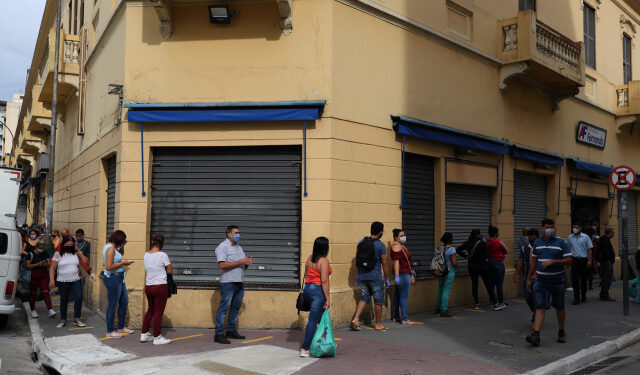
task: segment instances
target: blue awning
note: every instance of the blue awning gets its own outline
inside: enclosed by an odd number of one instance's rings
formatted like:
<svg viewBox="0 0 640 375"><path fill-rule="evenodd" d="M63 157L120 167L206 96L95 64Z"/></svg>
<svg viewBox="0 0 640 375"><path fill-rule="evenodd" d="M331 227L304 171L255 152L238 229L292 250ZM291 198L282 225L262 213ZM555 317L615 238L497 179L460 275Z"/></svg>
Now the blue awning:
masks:
<svg viewBox="0 0 640 375"><path fill-rule="evenodd" d="M401 116L391 116L394 128L398 134L415 137L472 149L503 155L508 153L512 145L507 142L463 131L421 121Z"/></svg>
<svg viewBox="0 0 640 375"><path fill-rule="evenodd" d="M565 157L558 155L544 152L517 145L514 145L512 151L513 157L530 161L545 164L559 166L563 166Z"/></svg>
<svg viewBox="0 0 640 375"><path fill-rule="evenodd" d="M303 120L315 120L320 118L326 101L300 101L298 102L248 102L226 103L182 103L160 104L126 104L124 108L129 108L128 115L128 122L150 123L193 122L228 122L251 121L280 121Z"/></svg>
<svg viewBox="0 0 640 375"><path fill-rule="evenodd" d="M577 169L603 175L609 175L613 169L613 167L604 166L602 165L584 161L577 159L572 159L575 163Z"/></svg>

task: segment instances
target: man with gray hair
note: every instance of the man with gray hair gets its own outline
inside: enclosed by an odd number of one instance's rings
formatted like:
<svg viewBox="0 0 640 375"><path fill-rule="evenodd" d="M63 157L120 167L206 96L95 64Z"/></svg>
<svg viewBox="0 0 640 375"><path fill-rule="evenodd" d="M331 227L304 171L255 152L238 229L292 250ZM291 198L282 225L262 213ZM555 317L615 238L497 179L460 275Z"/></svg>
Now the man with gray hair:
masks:
<svg viewBox="0 0 640 375"><path fill-rule="evenodd" d="M611 239L615 233L613 228L609 227L605 229L605 234L599 241L597 252L596 259L600 265L601 289L599 298L605 301L616 301L609 296L609 288L610 288L613 271L613 265L615 261L615 252L611 243Z"/></svg>

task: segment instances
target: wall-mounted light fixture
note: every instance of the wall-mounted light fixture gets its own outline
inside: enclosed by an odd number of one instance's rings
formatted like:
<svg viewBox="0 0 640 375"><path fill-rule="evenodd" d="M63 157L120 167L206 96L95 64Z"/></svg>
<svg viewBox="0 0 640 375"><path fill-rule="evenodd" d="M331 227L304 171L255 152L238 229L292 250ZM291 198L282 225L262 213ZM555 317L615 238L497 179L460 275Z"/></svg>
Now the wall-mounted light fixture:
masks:
<svg viewBox="0 0 640 375"><path fill-rule="evenodd" d="M210 22L214 24L230 24L232 15L229 10L228 6L224 5L220 6L208 6L210 18Z"/></svg>
<svg viewBox="0 0 640 375"><path fill-rule="evenodd" d="M123 96L124 95L123 90L123 85L119 84L109 83L111 84L108 84L109 89L108 94L111 95L118 95L118 106L116 118L114 121L113 126L117 126L120 124L122 116Z"/></svg>

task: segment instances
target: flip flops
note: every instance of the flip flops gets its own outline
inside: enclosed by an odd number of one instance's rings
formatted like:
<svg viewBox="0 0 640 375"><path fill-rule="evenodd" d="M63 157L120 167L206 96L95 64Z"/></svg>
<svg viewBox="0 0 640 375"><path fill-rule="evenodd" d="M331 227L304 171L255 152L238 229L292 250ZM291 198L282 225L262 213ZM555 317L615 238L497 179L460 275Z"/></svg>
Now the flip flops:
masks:
<svg viewBox="0 0 640 375"><path fill-rule="evenodd" d="M363 330L359 327L359 325L354 324L356 323L351 322L350 327L351 330L355 331L359 331Z"/></svg>

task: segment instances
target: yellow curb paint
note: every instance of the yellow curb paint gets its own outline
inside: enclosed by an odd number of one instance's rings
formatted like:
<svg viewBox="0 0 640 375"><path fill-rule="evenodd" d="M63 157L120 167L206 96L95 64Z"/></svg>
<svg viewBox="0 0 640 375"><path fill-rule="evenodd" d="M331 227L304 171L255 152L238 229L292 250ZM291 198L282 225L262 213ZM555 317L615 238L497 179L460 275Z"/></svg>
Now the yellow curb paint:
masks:
<svg viewBox="0 0 640 375"><path fill-rule="evenodd" d="M188 336L172 339L171 338L171 342L185 339L192 338L196 337L203 336L203 334L198 334L194 335Z"/></svg>
<svg viewBox="0 0 640 375"><path fill-rule="evenodd" d="M467 309L465 309L466 311L479 312L486 312L483 310Z"/></svg>
<svg viewBox="0 0 640 375"><path fill-rule="evenodd" d="M342 339L340 338L333 338L337 341L342 341Z"/></svg>
<svg viewBox="0 0 640 375"><path fill-rule="evenodd" d="M77 330L92 329L96 327L88 326L86 327L81 327L71 328L67 329L70 331L75 330Z"/></svg>
<svg viewBox="0 0 640 375"><path fill-rule="evenodd" d="M424 322L412 321L413 323L422 325L426 324Z"/></svg>
<svg viewBox="0 0 640 375"><path fill-rule="evenodd" d="M68 321L76 320L73 318L67 318L69 319L65 319ZM86 320L86 317L81 317L80 320Z"/></svg>
<svg viewBox="0 0 640 375"><path fill-rule="evenodd" d="M255 342L271 339L274 337L272 336L269 336L265 337L257 339L245 341L242 342L243 344Z"/></svg>
<svg viewBox="0 0 640 375"><path fill-rule="evenodd" d="M373 330L378 332L382 332L386 333L388 330L389 329L379 330L374 329L376 328L369 327L365 327L366 329Z"/></svg>

